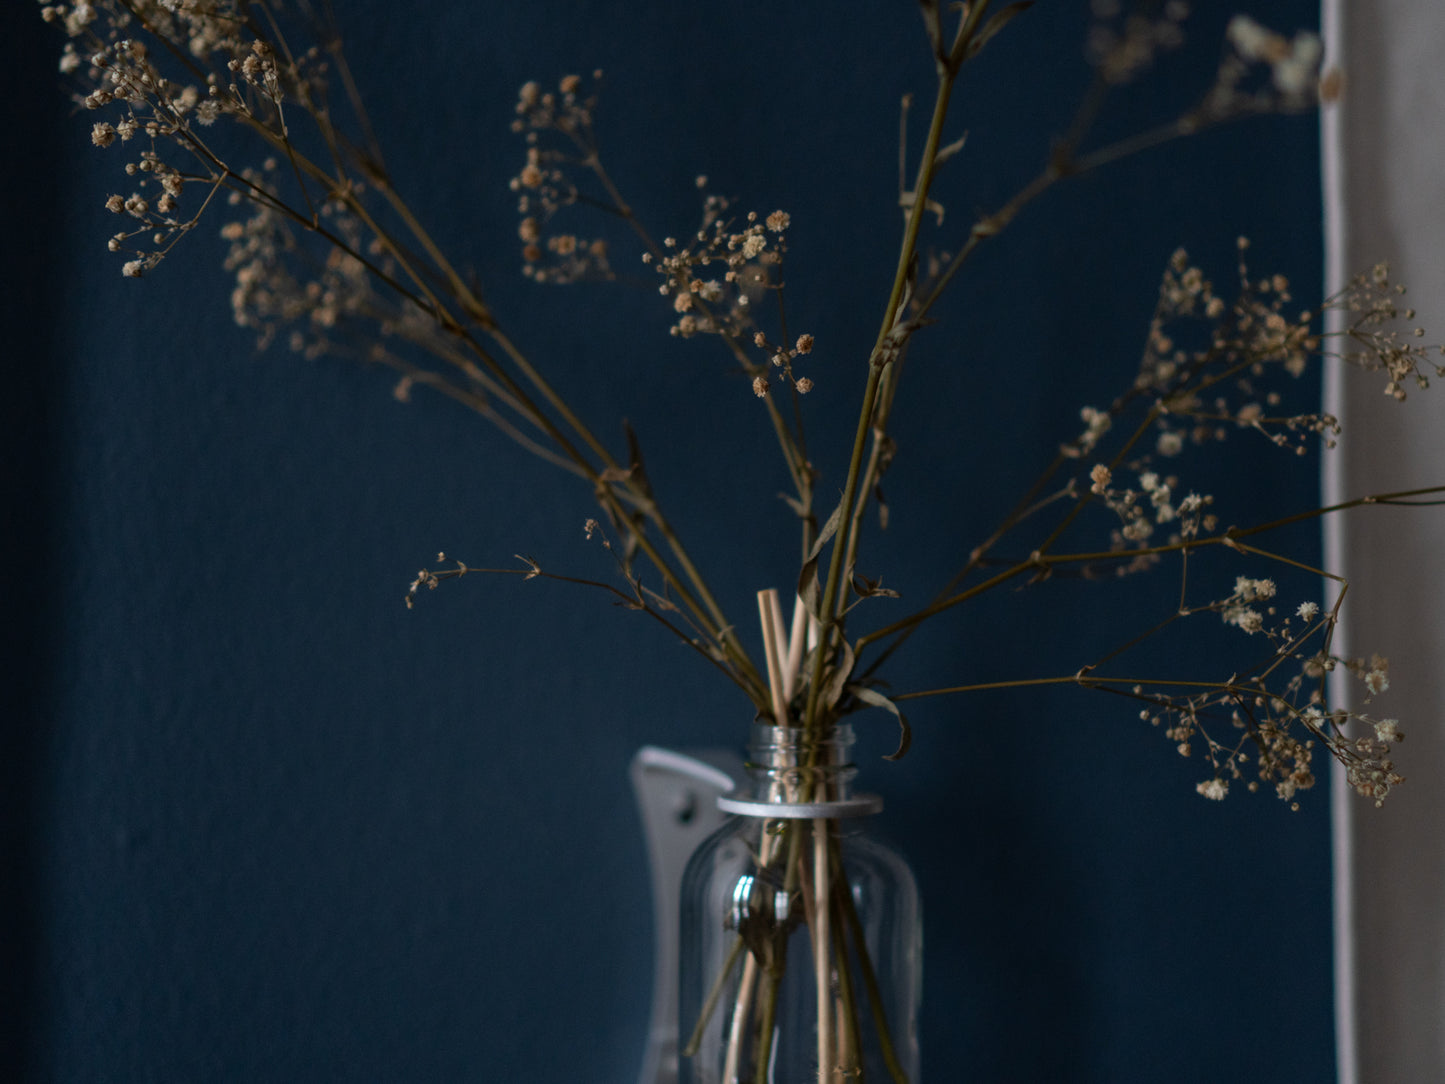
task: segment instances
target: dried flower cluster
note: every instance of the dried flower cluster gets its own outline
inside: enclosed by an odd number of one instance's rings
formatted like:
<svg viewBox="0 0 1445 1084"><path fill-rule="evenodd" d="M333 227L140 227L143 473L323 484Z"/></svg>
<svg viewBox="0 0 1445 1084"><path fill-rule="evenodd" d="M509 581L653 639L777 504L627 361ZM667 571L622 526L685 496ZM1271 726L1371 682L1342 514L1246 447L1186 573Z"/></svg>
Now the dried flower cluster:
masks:
<svg viewBox="0 0 1445 1084"><path fill-rule="evenodd" d="M1243 257L1249 243L1240 237L1237 297L1227 303L1182 250L1175 252L1164 275L1135 385L1106 409L1082 408L1083 432L1060 449L1067 458L1093 460L1086 488L1119 518L1113 549L1146 548L1155 537L1155 527L1181 521L1171 543L1215 532L1216 516L1202 512L1214 498L1193 493L1174 503L1181 484L1176 474L1161 475L1149 465L1154 458L1173 459L1188 449L1227 439L1232 431L1249 430L1302 457L1315 442L1332 449L1340 433L1339 419L1322 412L1279 413L1286 392L1270 384L1282 377L1298 379L1323 348L1324 333L1316 328L1326 310L1338 308L1357 315L1347 334L1353 345L1346 359L1363 369L1388 373L1387 393L1399 399L1401 378L1427 387L1426 365L1438 374L1440 368L1427 360L1433 349L1420 344L1421 329L1412 329L1409 340L1388 324L1414 312L1398 309L1384 268L1357 278L1339 297L1328 300L1319 312L1288 313L1292 299L1287 281L1280 274L1252 280ZM1145 405L1154 434L1152 448L1131 461L1138 487L1113 487L1115 469L1097 457L1117 418Z"/></svg>
<svg viewBox="0 0 1445 1084"><path fill-rule="evenodd" d="M1236 298L1227 302L1181 249L1166 268L1135 384L1105 410L1083 408L1084 432L1060 449L1066 458L1089 463L1087 475L1071 484L1066 494L1099 503L1115 517L1108 553L1034 559L1054 569L1073 562L1087 572L1110 568L1117 576L1158 567L1167 556L1179 555L1188 584L1189 556L1214 546L1288 565L1296 563L1243 543L1234 526L1221 530L1213 495L1182 491L1179 476L1154 467L1246 429L1298 455L1336 446L1341 424L1329 414L1280 412L1288 388L1326 348L1326 336L1318 327L1325 310L1338 309L1353 317L1341 334L1349 345L1340 355L1360 369L1385 372L1392 397L1405 378L1424 388L1436 348L1424 346L1419 328L1399 329L1399 321L1412 319L1383 266L1359 277L1318 311L1292 312L1289 285L1280 275L1252 279L1244 258L1249 243L1240 238ZM1398 726L1363 712L1325 706L1325 676L1340 666L1363 682L1365 704L1388 687L1388 661L1340 658L1329 651L1343 591L1327 612L1314 601L1302 601L1280 617L1275 580L1238 575L1232 591L1205 603L1190 603L1185 596L1166 625L1208 614L1269 645L1265 658L1217 683L1134 683L1130 693L1148 703L1141 716L1161 726L1183 756L1202 750L1213 772L1197 789L1207 798L1224 798L1232 782L1249 778L1248 790L1266 782L1288 803L1312 783L1311 752L1318 744L1345 765L1348 781L1359 793L1380 802L1401 779L1388 755L1400 736ZM1076 680L1092 687L1124 688L1104 678L1097 664L1081 671ZM1142 425L1117 425L1132 412L1144 414ZM1144 434L1153 431L1152 447L1143 447Z"/></svg>
<svg viewBox="0 0 1445 1084"><path fill-rule="evenodd" d="M1240 14L1232 17L1225 35L1234 52L1221 65L1218 87L1222 96L1238 95L1253 66L1267 67L1272 90L1276 96L1255 103L1269 108L1292 110L1313 108L1316 103L1323 47L1318 35L1303 30L1289 39L1266 28L1248 16Z"/></svg>
<svg viewBox="0 0 1445 1084"><path fill-rule="evenodd" d="M1430 376L1445 376L1445 366L1430 357L1445 354L1445 346L1434 347L1423 344L1424 329L1411 323L1416 319L1415 311L1398 303L1406 292L1405 286L1391 283L1388 264L1381 262L1369 272L1356 275L1340 294L1326 301L1326 307L1344 312L1349 320L1341 333L1344 341L1338 355L1346 362L1366 371L1385 373L1388 378L1383 393L1399 401L1407 399L1406 385L1413 385L1421 390L1428 388Z"/></svg>
<svg viewBox="0 0 1445 1084"><path fill-rule="evenodd" d="M762 221L756 212L748 212L743 228L733 231L721 217L711 217L728 206L725 201L710 198L708 212L713 221L699 230L691 241L681 243L671 236L663 239L664 254L656 261L656 269L664 278L658 293L672 299L672 308L681 316L670 331L685 338L700 332L723 333L737 338L752 328L752 306L774 282L786 254L785 233L790 217L779 210ZM654 262L651 253L643 253L644 262Z"/></svg>
<svg viewBox="0 0 1445 1084"><path fill-rule="evenodd" d="M527 145L525 163L509 184L518 197L517 210L521 217L517 232L522 243L523 273L536 281L557 284L615 277L608 262L606 242L600 239L587 240L570 233L546 233L550 220L561 209L577 202L579 192L566 173L569 166L589 168L597 153L591 119L597 103L595 88L603 73L593 72L594 92L585 99L578 97L583 80L575 74L560 78L557 91L544 91L536 81L524 84L519 91L513 130L525 134ZM546 133L561 137L565 145L543 147L539 135Z"/></svg>
<svg viewBox="0 0 1445 1084"><path fill-rule="evenodd" d="M285 131L283 103L288 96L304 105L320 89L325 68L316 49L280 60L273 46L247 32L246 5L238 0L190 3L173 0L101 0L41 5L42 18L60 24L67 34L59 69L79 81L78 103L105 118L92 123L91 139L97 147L135 144L134 156L123 164L132 191L108 197L106 207L137 222L109 239L109 250L128 255L121 272L135 278L155 267L181 238L194 228L217 190L228 182L224 165L207 145L204 132L222 117ZM204 187L205 197L189 218L179 217L180 198L188 183Z"/></svg>
<svg viewBox="0 0 1445 1084"><path fill-rule="evenodd" d="M1265 27L1243 13L1230 19L1226 33L1226 50L1213 83L1194 121L1246 113L1298 111L1313 108L1318 99L1322 45L1317 35L1303 30L1290 39ZM1189 5L1179 0L1169 0L1161 6L1128 8L1118 0L1092 0L1093 21L1087 44L1088 57L1106 83L1119 85L1131 82L1150 69L1162 54L1179 48L1185 40L1184 23L1190 14Z"/></svg>
<svg viewBox="0 0 1445 1084"><path fill-rule="evenodd" d="M1180 47L1185 39L1183 25L1189 14L1189 6L1181 0L1171 0L1159 11L1127 10L1121 0L1093 0L1091 7L1093 19L1086 45L1087 55L1106 82L1115 85L1128 83L1151 68L1160 54Z"/></svg>
<svg viewBox="0 0 1445 1084"><path fill-rule="evenodd" d="M1130 548L1145 549L1155 534L1156 527L1171 528L1170 543L1212 534L1217 527L1217 516L1205 511L1214 501L1214 497L1191 492L1177 499L1178 478L1172 475L1162 477L1150 469L1136 475L1138 487L1113 488L1114 474L1103 462L1091 467L1089 493L1102 499L1105 506L1118 517L1119 525L1111 532L1111 550L1121 553ZM1143 561L1119 566L1117 572L1142 570L1153 565L1158 554L1150 552Z"/></svg>
<svg viewBox="0 0 1445 1084"><path fill-rule="evenodd" d="M769 364L801 395L812 389L812 379L794 374L793 361L812 352L814 337L808 333L798 337L792 346L776 345L758 325L756 317L761 300L770 292L780 291L790 214L779 209L763 218L751 211L735 226L725 215L731 203L722 195L710 194L705 197L703 222L690 240L681 242L670 236L663 240L661 254L646 252L641 257L665 279L658 287L659 295L670 298L677 319L669 332L685 339L700 333L721 335L735 345L749 342L763 354L765 364L751 366L753 394L765 398L771 385L764 366ZM700 189L707 178L698 177Z"/></svg>
<svg viewBox="0 0 1445 1084"><path fill-rule="evenodd" d="M1237 297L1227 305L1183 250L1176 251L1165 274L1134 389L1154 397L1158 406L1156 452L1164 457L1178 455L1188 442L1197 445L1227 439L1231 429L1247 429L1262 435L1277 446L1305 455L1311 438L1320 437L1330 447L1339 430L1337 419L1321 413L1276 414L1285 394L1268 383L1281 374L1296 379L1305 373L1309 358L1320 350L1319 313L1288 311L1293 300L1286 279L1279 274L1252 280L1244 256L1249 242L1239 238Z"/></svg>
<svg viewBox="0 0 1445 1084"><path fill-rule="evenodd" d="M269 345L280 331L290 328L287 341L291 349L312 358L339 348L335 337L353 320L378 313L383 307L371 284L370 271L353 253L367 246L362 222L339 202L330 199L318 208L319 217L346 243L346 248L333 248L318 262L308 261L309 251L299 243L295 226L270 203L244 202L237 193L229 194L228 204L246 207L247 217L226 222L220 234L229 245L223 265L236 278L230 301L236 324L256 330L260 349ZM276 194L277 160L267 159L260 170L245 170L243 177L259 190Z"/></svg>
<svg viewBox="0 0 1445 1084"><path fill-rule="evenodd" d="M1319 744L1345 766L1347 782L1356 792L1381 804L1392 788L1403 781L1390 758L1391 747L1404 739L1396 720L1325 707L1325 675L1342 666L1362 681L1369 698L1388 687L1388 662L1377 655L1368 660L1344 659L1307 645L1329 641L1337 616L1332 612L1321 617L1316 603L1304 602L1293 612L1303 627L1293 627L1289 617L1280 619L1268 601L1276 595L1273 581L1240 578L1233 593L1194 612L1219 612L1225 621L1249 634L1264 633L1274 644L1275 654L1254 672L1237 675L1203 692L1154 692L1136 684L1131 692L1149 705L1140 711L1140 718L1160 727L1182 756L1200 755L1209 762L1211 777L1197 784L1198 793L1210 799L1223 799L1233 782L1242 782L1251 793L1264 784L1297 810L1297 793L1314 785L1313 750Z"/></svg>
<svg viewBox="0 0 1445 1084"><path fill-rule="evenodd" d="M556 214L581 202L600 204L629 221L645 247L640 259L664 278L657 292L669 301L675 317L669 333L682 339L702 334L721 335L750 377L753 393L763 399L771 389L770 366L797 392L804 395L813 387L812 379L795 374L792 362L812 349L813 336L801 335L790 348L777 346L760 330L755 313L764 295L780 291L790 214L779 209L764 217L750 211L739 224L728 217L731 201L722 194L707 192L707 176L697 176L696 187L704 193L702 221L691 238L665 237L655 244L621 198L604 167L593 125L601 72L593 72L593 92L580 99L581 77L563 76L556 92L544 91L536 80L520 87L512 131L525 135L525 164L509 185L518 195L524 276L540 283L567 284L587 279L614 279L605 241L549 230ZM604 193L600 200L582 197L572 172L590 172ZM763 361L750 360L744 352L748 343L765 352Z"/></svg>

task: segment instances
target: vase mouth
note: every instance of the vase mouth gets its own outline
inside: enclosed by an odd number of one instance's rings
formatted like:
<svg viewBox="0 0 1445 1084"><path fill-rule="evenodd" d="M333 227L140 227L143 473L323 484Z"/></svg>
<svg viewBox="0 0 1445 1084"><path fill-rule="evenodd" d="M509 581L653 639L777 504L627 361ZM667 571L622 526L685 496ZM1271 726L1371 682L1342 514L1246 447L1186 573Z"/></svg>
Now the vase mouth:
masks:
<svg viewBox="0 0 1445 1084"><path fill-rule="evenodd" d="M819 728L812 729L798 726L778 726L769 721L758 721L753 723L750 747L783 747L792 749L816 747L821 750L826 748L835 747L845 751L851 748L855 741L855 731L850 723L838 722Z"/></svg>
<svg viewBox="0 0 1445 1084"><path fill-rule="evenodd" d="M850 797L851 783L857 771L850 757L855 735L850 724L835 724L821 731L757 723L753 730L746 767L752 782L751 798L756 801L774 803L809 803L847 801Z"/></svg>

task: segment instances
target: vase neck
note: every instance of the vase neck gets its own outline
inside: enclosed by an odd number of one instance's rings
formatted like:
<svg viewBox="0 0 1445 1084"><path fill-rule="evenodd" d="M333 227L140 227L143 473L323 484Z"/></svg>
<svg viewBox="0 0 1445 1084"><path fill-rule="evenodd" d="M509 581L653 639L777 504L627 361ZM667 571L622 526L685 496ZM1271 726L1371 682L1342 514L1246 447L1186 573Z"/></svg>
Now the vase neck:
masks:
<svg viewBox="0 0 1445 1084"><path fill-rule="evenodd" d="M746 767L751 783L752 798L756 801L775 802L820 802L841 801L852 797L851 788L856 769L850 757L855 735L848 724L837 724L819 731L755 724Z"/></svg>

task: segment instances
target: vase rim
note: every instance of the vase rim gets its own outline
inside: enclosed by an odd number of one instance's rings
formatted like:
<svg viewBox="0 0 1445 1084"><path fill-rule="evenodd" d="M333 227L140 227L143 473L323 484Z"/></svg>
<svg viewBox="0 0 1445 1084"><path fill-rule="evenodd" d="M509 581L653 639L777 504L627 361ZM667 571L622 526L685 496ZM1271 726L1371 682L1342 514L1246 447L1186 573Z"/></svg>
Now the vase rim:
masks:
<svg viewBox="0 0 1445 1084"><path fill-rule="evenodd" d="M732 814L770 819L849 819L877 814L883 810L883 798L875 794L861 794L845 799L816 802L792 802L750 799L727 795L717 796L718 809Z"/></svg>

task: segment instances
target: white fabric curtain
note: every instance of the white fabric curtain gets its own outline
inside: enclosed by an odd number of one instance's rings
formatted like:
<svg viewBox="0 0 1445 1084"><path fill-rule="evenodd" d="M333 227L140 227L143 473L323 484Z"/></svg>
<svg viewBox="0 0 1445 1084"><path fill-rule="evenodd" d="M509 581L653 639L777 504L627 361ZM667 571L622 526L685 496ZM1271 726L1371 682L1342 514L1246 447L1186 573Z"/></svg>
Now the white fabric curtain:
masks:
<svg viewBox="0 0 1445 1084"><path fill-rule="evenodd" d="M1445 509L1368 508L1330 519L1326 532L1326 560L1351 582L1343 613L1343 652L1357 657L1378 653L1389 657L1391 688L1366 709L1374 716L1397 717L1406 736L1394 759L1407 780L1381 808L1349 791L1338 772L1333 782L1339 1079L1345 1084L1406 1084L1445 1080L1445 702ZM1324 0L1322 22L1332 64L1345 75L1344 98L1323 114L1328 289L1335 290L1356 272L1388 260L1393 280L1406 284L1429 342L1445 342L1445 55L1445 5L1438 0ZM1325 404L1345 425L1337 453L1325 457L1325 501L1445 483L1445 380L1399 404L1383 394L1384 379L1347 370L1329 375ZM1335 696L1358 705L1360 684L1341 680Z"/></svg>

